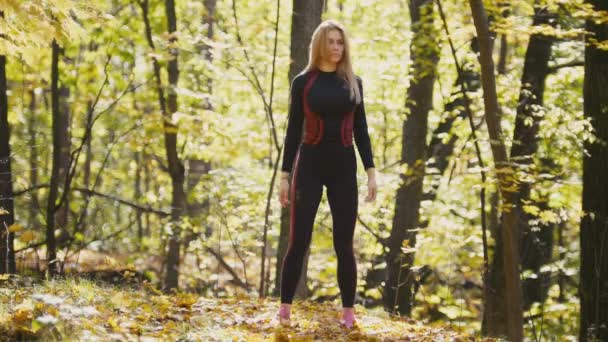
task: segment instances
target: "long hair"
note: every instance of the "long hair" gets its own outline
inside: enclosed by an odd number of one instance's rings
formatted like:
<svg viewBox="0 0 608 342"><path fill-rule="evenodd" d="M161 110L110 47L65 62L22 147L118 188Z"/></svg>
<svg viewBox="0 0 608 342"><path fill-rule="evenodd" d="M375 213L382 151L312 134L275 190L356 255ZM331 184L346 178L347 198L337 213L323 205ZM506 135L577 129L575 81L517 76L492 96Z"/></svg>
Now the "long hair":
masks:
<svg viewBox="0 0 608 342"><path fill-rule="evenodd" d="M351 100L354 99L356 104L361 103L361 96L360 92L351 63L349 39L345 29L341 24L334 20L325 20L319 24L313 33L309 48L309 55L308 64L301 73L306 73L310 71L318 70L322 59L326 56L330 55L328 40L328 32L331 30L336 30L340 32L344 41L344 49L341 60L338 62L336 71L337 75L345 80L349 86Z"/></svg>

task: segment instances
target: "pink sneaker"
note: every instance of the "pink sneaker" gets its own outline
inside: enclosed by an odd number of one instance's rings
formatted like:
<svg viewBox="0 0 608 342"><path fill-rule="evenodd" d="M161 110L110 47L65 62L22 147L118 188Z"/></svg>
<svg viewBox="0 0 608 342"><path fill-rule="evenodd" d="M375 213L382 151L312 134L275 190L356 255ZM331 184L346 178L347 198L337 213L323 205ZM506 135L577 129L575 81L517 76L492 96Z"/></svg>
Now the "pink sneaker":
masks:
<svg viewBox="0 0 608 342"><path fill-rule="evenodd" d="M356 321L353 308L343 308L342 320L341 318L340 323L340 324L345 327L349 329L353 328L355 325Z"/></svg>
<svg viewBox="0 0 608 342"><path fill-rule="evenodd" d="M277 315L279 320L280 325L285 326L291 326L290 313L290 305L288 304L281 304L279 311Z"/></svg>

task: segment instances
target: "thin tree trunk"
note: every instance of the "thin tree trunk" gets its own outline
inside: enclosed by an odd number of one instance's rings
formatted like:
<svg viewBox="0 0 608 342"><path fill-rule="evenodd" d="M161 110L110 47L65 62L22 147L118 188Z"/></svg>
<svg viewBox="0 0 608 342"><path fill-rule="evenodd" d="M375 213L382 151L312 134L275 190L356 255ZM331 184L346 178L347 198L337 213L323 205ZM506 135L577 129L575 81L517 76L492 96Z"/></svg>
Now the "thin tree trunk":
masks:
<svg viewBox="0 0 608 342"><path fill-rule="evenodd" d="M502 32L500 42L499 59L497 65L497 70L498 74L504 75L506 74L506 70L508 51L508 46L507 35ZM510 13L510 8L509 10L510 3L505 1L497 3L502 10L502 17L507 18Z"/></svg>
<svg viewBox="0 0 608 342"><path fill-rule="evenodd" d="M58 82L59 74L58 63L59 59L60 49L56 41L53 39L52 46L51 81L52 122L53 138L52 168L49 191L47 203L46 244L47 242L47 261L48 265L47 270L48 277L54 276L57 272L59 268L56 258L55 223L56 202L58 195L60 165L61 159L61 148L59 135L61 131L61 120L60 115Z"/></svg>
<svg viewBox="0 0 608 342"><path fill-rule="evenodd" d="M504 34L501 34L499 57L499 59L497 67L497 72L502 75L506 74L507 57L508 53L508 44L506 34L502 33Z"/></svg>
<svg viewBox="0 0 608 342"><path fill-rule="evenodd" d="M168 292L178 287L181 235L180 222L182 215L186 214L187 204L184 189L184 168L177 154L177 128L172 122L171 115L177 111L177 95L175 91L179 75L177 56L177 48L174 44L177 38L175 8L173 0L165 0L165 7L170 37L169 44L171 53L173 58L168 62L169 93L166 102L161 76L161 67L157 59L153 55L152 60L160 109L163 116L165 147L169 172L172 182L172 194L171 217L172 227L167 256L165 261L163 289ZM141 7L145 28L145 34L149 47L153 50L155 49L149 17L149 0L142 0L138 2Z"/></svg>
<svg viewBox="0 0 608 342"><path fill-rule="evenodd" d="M293 0L293 9L291 19L291 24L292 28L291 33L290 58L292 62L289 67L288 78L290 82L299 73L304 69L308 62L308 48L313 32L320 23L323 9L323 0L313 0L305 1ZM280 283L283 259L286 253L289 237L289 212L288 208L281 208L281 219L275 271L275 284L273 294L278 297L280 290ZM301 275L297 287L295 295L296 298L305 298L309 295L306 283L307 277L307 270L309 255L308 250L304 259Z"/></svg>
<svg viewBox="0 0 608 342"><path fill-rule="evenodd" d="M174 289L178 287L179 266L180 258L180 239L181 232L180 221L183 215L186 215L187 203L184 188L184 167L177 153L177 127L172 121L171 117L178 110L177 95L176 91L179 75L177 46L170 46L177 43L177 35L175 8L174 0L166 0L165 5L169 35L173 35L169 40L171 57L173 58L168 62L168 76L169 84L167 100L167 109L164 116L165 144L168 166L172 182L172 205L171 216L173 225L172 228L172 233L169 240L169 247L166 264L166 275L164 287L166 291Z"/></svg>
<svg viewBox="0 0 608 342"><path fill-rule="evenodd" d="M585 55L585 72L583 93L585 118L589 119L596 137L595 141L585 140L584 144L585 152L583 158L583 186L582 209L585 214L581 220L580 235L581 256L580 261L580 341L608 341L608 180L608 147L606 143L608 139L608 51L597 48L596 42L606 42L608 38L608 22L597 23L589 19L586 23L586 29L589 33L586 40ZM586 0L597 11L608 11L608 3L604 0Z"/></svg>
<svg viewBox="0 0 608 342"><path fill-rule="evenodd" d="M92 189L91 184L91 164L93 156L92 155L92 135L89 135L84 143L85 153L85 158L83 168L83 187L86 189ZM75 223L74 236L78 233L82 233L87 223L88 215L88 211L91 195L86 192L83 196L83 203ZM86 132L93 123L93 102L88 100L87 107L87 113L84 127Z"/></svg>
<svg viewBox="0 0 608 342"><path fill-rule="evenodd" d="M462 70L455 85L458 91L453 92L450 97L455 99L445 105L443 112L451 115L443 119L432 133L427 154L428 156L428 168L433 169L433 173L438 175L433 178L430 185L430 189L425 195L425 200L434 200L442 178L449 164L449 157L452 155L458 136L450 133L454 123L458 120L462 120L467 118L467 96L462 92L463 87L468 92L473 92L478 90L480 81L480 76L477 72L470 70ZM444 142L443 135L451 134L449 140Z"/></svg>
<svg viewBox="0 0 608 342"><path fill-rule="evenodd" d="M265 297L267 293L265 289L269 287L266 285L268 271L266 271L266 260L268 259L267 255L270 250L270 246L268 242L268 229L270 225L270 220L271 204L273 196L274 184L280 163L280 148L278 144L276 129L274 122L272 110L272 104L274 89L275 70L277 53L280 15L280 0L276 0L275 38L274 39L273 58L271 70L271 76L270 95L268 103L266 106L267 116L270 122L271 130L272 135L269 136L269 141L273 141L270 138L274 137L275 146L277 153L274 165L270 163L269 167L273 168L273 172L266 201L265 215L265 219L262 237L261 265L260 278L259 293L261 297ZM269 162L271 162L272 156L272 149L269 154Z"/></svg>
<svg viewBox="0 0 608 342"><path fill-rule="evenodd" d="M28 132L29 140L28 142L30 150L29 161L29 170L30 186L34 186L38 184L38 169L39 165L38 160L38 138L36 128L37 115L36 102L36 94L33 88L30 92L29 116L28 121ZM29 207L29 223L30 227L38 226L40 222L38 215L40 211L40 207L39 198L37 192L31 192L31 201Z"/></svg>
<svg viewBox="0 0 608 342"><path fill-rule="evenodd" d="M208 174L212 169L211 162L198 159L191 159L187 161L187 167L186 192L189 194L196 186L204 175ZM202 17L202 23L207 26L207 39L212 40L214 36L215 11L216 5L216 0L204 0L205 12ZM206 199L201 203L188 203L188 210L193 216L195 215L201 218L204 223L210 211L210 201ZM213 233L210 225L206 225L206 230L203 232L195 232L189 231L186 237L184 237L184 249L186 250L191 242L203 235L207 238ZM210 66L213 61L212 46L203 43L200 47L200 53ZM212 94L213 86L213 77L206 77L206 90L200 83L197 76L197 87L208 94ZM214 110L214 106L210 99L212 97L206 97L202 107L207 110Z"/></svg>
<svg viewBox="0 0 608 342"><path fill-rule="evenodd" d="M55 208L55 215L56 225L55 229L60 231L60 235L57 240L58 248L61 248L63 243L67 240L68 235L69 194L69 189L65 188L69 185L66 179L69 177L70 157L70 140L69 136L70 118L68 102L70 94L69 88L62 86L59 89L59 116L57 117L59 121L58 127L60 131L56 131L59 145L59 161L58 184L58 194L62 194L65 198L61 203L60 207Z"/></svg>
<svg viewBox="0 0 608 342"><path fill-rule="evenodd" d="M150 169L148 163L148 156L146 152L146 145L144 145L142 149L143 171L144 175L143 184L144 189L143 191L147 194L150 190L151 177L150 173ZM143 231L144 236L150 236L151 233L150 228L150 215L148 212L144 212L144 226Z"/></svg>
<svg viewBox="0 0 608 342"><path fill-rule="evenodd" d="M493 255L485 282L485 305L483 313L482 326L482 334L485 336L506 336L508 331L506 313L506 294L503 261L502 257L503 252L501 232L500 213L498 209L500 206L500 196L499 192L493 192L490 196L490 211L488 221L489 230L494 241L494 250Z"/></svg>
<svg viewBox="0 0 608 342"><path fill-rule="evenodd" d="M505 273L505 283L507 299L507 312L508 336L511 341L518 342L523 340L523 311L521 285L519 274L519 258L517 217L514 209L515 197L513 193L507 190L517 183L516 175L507 172L513 169L510 167L498 116L499 110L494 72L494 63L492 59L492 44L485 9L481 0L469 0L478 38L485 112L485 119L490 137L492 154L494 158L500 190L504 204L507 209L503 216L501 233L504 247L503 262Z"/></svg>
<svg viewBox="0 0 608 342"><path fill-rule="evenodd" d="M14 249L14 232L9 232L9 228L14 222L14 205L11 166L10 129L8 123L8 106L7 89L6 66L6 56L0 54L0 241L0 274L9 273L16 273ZM0 18L4 17L3 12L0 12ZM5 39L1 36L0 39Z"/></svg>
<svg viewBox="0 0 608 342"><path fill-rule="evenodd" d="M438 47L435 40L428 39L436 33L433 27L433 0L412 0L410 4L410 12L412 25L413 39L410 47L413 73L407 96L406 105L410 114L403 124L401 162L407 164L407 174L401 174L402 183L397 191L394 215L391 232L388 242L389 250L387 257L387 279L384 289L384 308L390 312L398 312L402 315L410 315L413 304L412 291L414 276L412 269L415 255L413 251L409 252L402 251L402 247L414 247L416 243L416 229L419 225L419 213L427 155L427 143L426 139L428 122L428 113L432 109L433 91L438 60Z"/></svg>
<svg viewBox="0 0 608 342"><path fill-rule="evenodd" d="M214 26L215 20L216 4L217 0L204 0L204 5L206 12L203 18L203 24L207 26L207 39L213 39L214 35ZM211 53L211 47L205 43L202 50L204 58L211 64L213 60L213 56ZM213 78L209 76L206 80L207 84L207 93L211 94L213 87ZM204 109L213 110L213 106L211 102L208 97L205 101Z"/></svg>
<svg viewBox="0 0 608 342"><path fill-rule="evenodd" d="M136 200L142 197L141 185L142 181L141 179L142 169L142 151L135 151L134 154L135 165L134 194ZM142 213L141 209L136 211L136 216L138 248L139 252L143 250L143 226Z"/></svg>

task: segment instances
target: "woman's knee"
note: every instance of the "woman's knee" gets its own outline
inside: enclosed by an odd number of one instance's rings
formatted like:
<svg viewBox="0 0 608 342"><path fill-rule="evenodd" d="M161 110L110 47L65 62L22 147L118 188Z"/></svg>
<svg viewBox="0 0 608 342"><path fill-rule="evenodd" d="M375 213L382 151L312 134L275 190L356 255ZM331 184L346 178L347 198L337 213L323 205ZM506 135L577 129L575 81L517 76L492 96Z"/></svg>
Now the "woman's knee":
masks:
<svg viewBox="0 0 608 342"><path fill-rule="evenodd" d="M338 244L334 244L334 249L337 255L338 259L338 260L349 259L347 260L354 259L354 252L353 250L352 243L348 244L349 243L340 243Z"/></svg>

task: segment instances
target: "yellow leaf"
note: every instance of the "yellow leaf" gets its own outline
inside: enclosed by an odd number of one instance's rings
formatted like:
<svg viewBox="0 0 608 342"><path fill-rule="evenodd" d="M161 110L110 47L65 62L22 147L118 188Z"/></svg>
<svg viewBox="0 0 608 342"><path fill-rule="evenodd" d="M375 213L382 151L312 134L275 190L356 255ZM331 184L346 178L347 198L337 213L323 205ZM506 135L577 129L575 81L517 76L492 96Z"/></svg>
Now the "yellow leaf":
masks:
<svg viewBox="0 0 608 342"><path fill-rule="evenodd" d="M2 207L0 207L0 215L5 215L10 213L7 210ZM0 53L4 54L2 49L0 45Z"/></svg>
<svg viewBox="0 0 608 342"><path fill-rule="evenodd" d="M115 308L125 308L129 306L130 302L129 298L125 297L121 292L117 292L111 299L111 301Z"/></svg>
<svg viewBox="0 0 608 342"><path fill-rule="evenodd" d="M32 319L33 316L31 310L22 308L20 308L13 314L12 319L13 323L19 326L23 325L27 322Z"/></svg>
<svg viewBox="0 0 608 342"><path fill-rule="evenodd" d="M540 217L541 222L546 223L557 223L558 221L558 217L553 211L547 210L543 210L545 211L540 212L539 219Z"/></svg>
<svg viewBox="0 0 608 342"><path fill-rule="evenodd" d="M25 243L27 243L35 239L36 236L34 232L30 230L26 231L24 231L19 238L19 240Z"/></svg>
<svg viewBox="0 0 608 342"><path fill-rule="evenodd" d="M537 206L533 205L525 205L522 207L524 211L525 212L534 216L537 216L540 210Z"/></svg>
<svg viewBox="0 0 608 342"><path fill-rule="evenodd" d="M143 284L144 288L157 295L162 295L162 292L157 289L151 284L147 282L144 282Z"/></svg>
<svg viewBox="0 0 608 342"><path fill-rule="evenodd" d="M120 328L115 318L114 317L110 317L109 319L108 317L108 324L112 329L112 330L116 332L116 331L120 331Z"/></svg>
<svg viewBox="0 0 608 342"><path fill-rule="evenodd" d="M176 305L179 307L190 308L197 300L197 296L193 294L187 293L179 293L176 297Z"/></svg>
<svg viewBox="0 0 608 342"><path fill-rule="evenodd" d="M401 248L401 249L404 254L415 253L417 250L417 248L412 248L405 247Z"/></svg>
<svg viewBox="0 0 608 342"><path fill-rule="evenodd" d="M16 224L13 224L8 227L8 231L11 232L17 232L23 229L23 228L20 224L14 223Z"/></svg>
<svg viewBox="0 0 608 342"><path fill-rule="evenodd" d="M404 239L402 243L402 247L405 248L409 247L409 239Z"/></svg>

